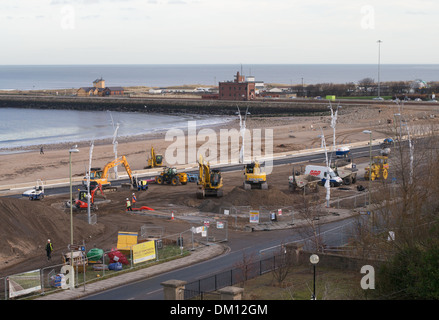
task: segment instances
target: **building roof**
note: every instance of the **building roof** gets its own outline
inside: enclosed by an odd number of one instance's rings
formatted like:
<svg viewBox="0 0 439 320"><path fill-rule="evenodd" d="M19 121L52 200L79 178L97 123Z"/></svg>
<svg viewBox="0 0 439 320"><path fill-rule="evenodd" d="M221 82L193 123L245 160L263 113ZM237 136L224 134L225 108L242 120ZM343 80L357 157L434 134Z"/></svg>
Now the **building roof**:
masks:
<svg viewBox="0 0 439 320"><path fill-rule="evenodd" d="M95 79L97 80L93 81L93 83L97 83L101 81L105 81L102 77L99 79Z"/></svg>
<svg viewBox="0 0 439 320"><path fill-rule="evenodd" d="M79 88L82 89L87 92L92 91L90 90L94 90L97 88L93 87L83 87Z"/></svg>
<svg viewBox="0 0 439 320"><path fill-rule="evenodd" d="M117 86L119 87L107 87L104 89L108 89L112 91L122 91L124 90L123 87Z"/></svg>

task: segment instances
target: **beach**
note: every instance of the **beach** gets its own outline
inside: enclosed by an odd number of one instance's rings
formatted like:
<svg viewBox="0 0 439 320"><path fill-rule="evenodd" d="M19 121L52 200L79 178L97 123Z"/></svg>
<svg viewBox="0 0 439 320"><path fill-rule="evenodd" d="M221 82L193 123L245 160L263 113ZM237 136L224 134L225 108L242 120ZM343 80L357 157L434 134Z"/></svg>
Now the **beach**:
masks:
<svg viewBox="0 0 439 320"><path fill-rule="evenodd" d="M43 146L44 154L40 154L40 149L32 147L16 152L0 155L1 165L0 170L0 186L17 185L25 183L34 183L39 179L46 181L57 179L64 179L69 177L69 154L70 144L64 143ZM322 147L322 141L320 136L323 131L328 151L332 150L333 140L330 111L327 116L289 117L259 117L249 115L246 120L246 128L251 132L255 129L273 129L273 153L275 154ZM364 107L352 107L339 110L336 127L336 145L348 145L352 143L369 140L369 136L361 132L366 129L374 131L372 135L373 140L382 140L388 136L394 135L395 127L394 114L398 111L394 105L383 104ZM134 173L145 168L151 147L159 154L165 154L166 150L175 140L165 141L166 131L149 134L119 138L117 148L118 156L126 156L129 164ZM421 107L405 107L404 112L408 124L415 128L429 128L437 123L438 113L432 105ZM92 167L103 167L115 157L113 150L112 139L96 140L93 147ZM79 177L84 175L89 165L90 141L77 142L77 147L81 152L72 154L72 177ZM233 121L208 127L216 132L218 136L221 129L239 131L239 120L237 116ZM203 145L206 141L197 141L197 150ZM195 162L187 164L196 166ZM124 170L120 167L119 172Z"/></svg>

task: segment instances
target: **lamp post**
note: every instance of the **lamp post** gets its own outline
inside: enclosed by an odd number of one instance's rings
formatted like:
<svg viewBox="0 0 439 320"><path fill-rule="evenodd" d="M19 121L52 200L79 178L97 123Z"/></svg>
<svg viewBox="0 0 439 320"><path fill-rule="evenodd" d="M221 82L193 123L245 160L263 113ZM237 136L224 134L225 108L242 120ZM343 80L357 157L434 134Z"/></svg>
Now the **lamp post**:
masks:
<svg viewBox="0 0 439 320"><path fill-rule="evenodd" d="M377 41L378 45L378 98L380 98L380 46L382 42L383 41L379 40Z"/></svg>
<svg viewBox="0 0 439 320"><path fill-rule="evenodd" d="M71 162L72 157L72 153L77 153L80 151L77 149L77 145L74 145L69 151L69 168L70 188L70 236L71 234L70 243L70 254L71 252L70 259L70 265L73 266L73 215L73 206L72 185L72 160Z"/></svg>
<svg viewBox="0 0 439 320"><path fill-rule="evenodd" d="M370 212L371 198L371 189L372 171L372 131L370 130L364 130L363 133L368 134L369 134L370 138L370 142L369 143L370 147L369 162L369 185L368 187L369 191L369 195L368 206Z"/></svg>
<svg viewBox="0 0 439 320"><path fill-rule="evenodd" d="M312 254L310 257L310 261L313 266L313 293L311 297L311 300L316 300L316 296L315 292L316 292L315 288L316 278L316 265L319 261L319 256L316 254Z"/></svg>

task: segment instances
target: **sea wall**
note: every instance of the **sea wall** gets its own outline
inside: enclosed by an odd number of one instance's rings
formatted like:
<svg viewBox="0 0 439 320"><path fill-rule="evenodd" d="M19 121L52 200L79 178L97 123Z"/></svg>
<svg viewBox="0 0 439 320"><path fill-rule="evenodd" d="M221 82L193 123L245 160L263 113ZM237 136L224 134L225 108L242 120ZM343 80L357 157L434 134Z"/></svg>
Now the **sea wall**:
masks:
<svg viewBox="0 0 439 320"><path fill-rule="evenodd" d="M0 97L0 107L5 108L61 109L68 110L92 110L130 112L150 112L172 114L201 114L224 115L234 115L237 111L237 106L244 113L247 107L252 115L261 116L293 116L316 115L328 112L328 101L264 101L260 100L254 101L231 101L191 99L183 99L123 98L99 97L77 97L55 96L11 96L5 95ZM343 103L343 107L350 106Z"/></svg>

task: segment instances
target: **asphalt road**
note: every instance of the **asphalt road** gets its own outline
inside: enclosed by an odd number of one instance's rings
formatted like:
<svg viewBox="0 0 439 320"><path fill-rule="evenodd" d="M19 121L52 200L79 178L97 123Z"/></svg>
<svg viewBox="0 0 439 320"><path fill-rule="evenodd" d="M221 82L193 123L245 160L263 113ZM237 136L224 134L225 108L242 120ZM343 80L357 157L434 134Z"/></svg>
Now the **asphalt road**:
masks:
<svg viewBox="0 0 439 320"><path fill-rule="evenodd" d="M299 163L310 161L313 162L325 162L325 156L324 152L321 153L309 154L297 156L287 156L273 160L273 166L279 165ZM69 186L55 187L46 186L44 191L46 195L58 195L67 194L71 191ZM351 154L354 159L362 157L369 157L370 149L369 147L362 147L358 148L351 148ZM242 170L243 166L242 164L238 165L231 165L227 166L219 167L222 172L226 172L237 171ZM131 182L127 179L121 179L111 182L113 186L119 186L125 183ZM375 152L381 148L378 146L372 146L373 155L378 154ZM73 190L77 190L78 188L82 188L82 184L73 184ZM198 174L198 169L194 169L185 171L185 172ZM11 197L21 197L21 193L13 195L8 195Z"/></svg>
<svg viewBox="0 0 439 320"><path fill-rule="evenodd" d="M255 233L245 233L241 236L226 243L230 248L229 252L209 260L188 267L165 273L160 275L123 286L85 297L81 300L164 300L162 287L159 283L172 279L181 280L190 282L205 278L235 268L237 264L243 261L243 257L253 257L258 259L274 253L280 245L297 241L302 241L304 237L293 229L288 229L272 232L268 231ZM343 237L339 236L339 232L329 232L343 229L344 231L349 230L349 225L354 221L353 218L326 224L321 226L320 232L330 236L326 238L327 243L331 245L341 245L347 237Z"/></svg>

